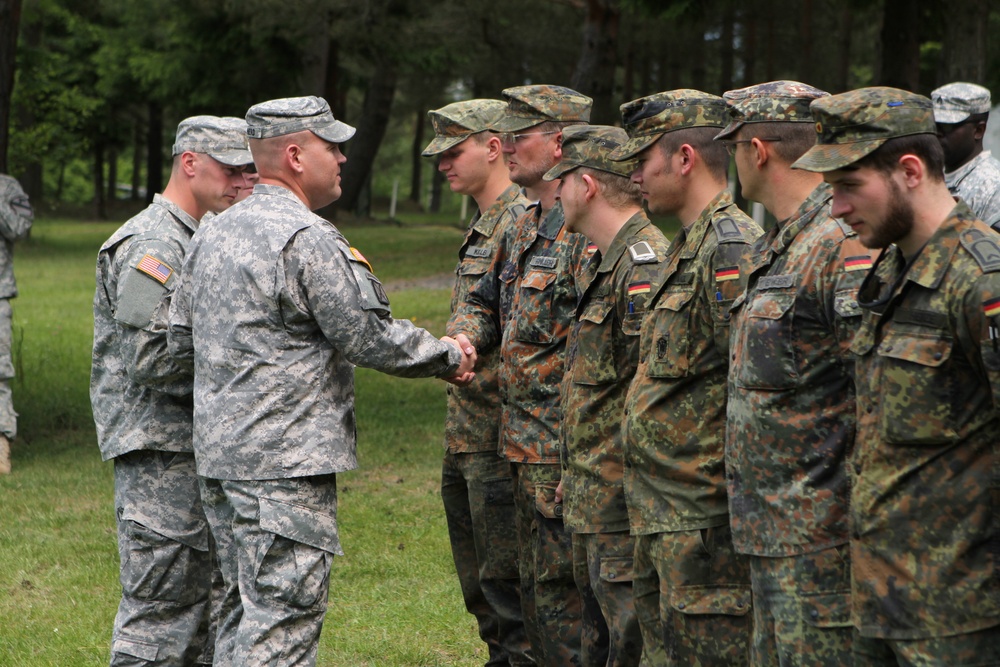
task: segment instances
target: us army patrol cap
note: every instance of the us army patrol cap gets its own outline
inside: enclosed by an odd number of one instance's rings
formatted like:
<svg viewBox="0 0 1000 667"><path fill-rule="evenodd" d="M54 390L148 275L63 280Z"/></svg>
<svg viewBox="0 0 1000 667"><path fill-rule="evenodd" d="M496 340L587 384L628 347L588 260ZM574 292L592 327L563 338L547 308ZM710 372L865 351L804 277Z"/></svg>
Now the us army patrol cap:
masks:
<svg viewBox="0 0 1000 667"><path fill-rule="evenodd" d="M954 124L968 119L971 115L989 112L991 103L990 91L984 87L973 83L963 82L955 82L940 87L931 92L931 97L934 111L935 123Z"/></svg>
<svg viewBox="0 0 1000 667"><path fill-rule="evenodd" d="M428 113L435 132L435 137L422 152L423 156L428 157L439 154L455 146L474 134L489 130L491 125L502 116L506 108L506 104L500 100L486 99L474 99L453 103Z"/></svg>
<svg viewBox="0 0 1000 667"><path fill-rule="evenodd" d="M246 134L246 122L236 117L220 117L205 115L200 115L184 119L178 126L172 151L173 156L189 151L208 155L219 162L229 166L239 166L252 164L253 159L248 146Z"/></svg>
<svg viewBox="0 0 1000 667"><path fill-rule="evenodd" d="M697 127L710 127L723 128L727 121L726 105L723 98L700 91L689 89L679 89L658 93L623 104L620 108L623 125L630 139L611 156L615 160L628 160L650 146L663 134L681 129Z"/></svg>
<svg viewBox="0 0 1000 667"><path fill-rule="evenodd" d="M247 134L250 138L265 139L308 130L322 139L332 143L343 143L355 134L355 128L335 119L327 102L321 97L309 96L273 100L253 105L246 114Z"/></svg>
<svg viewBox="0 0 1000 667"><path fill-rule="evenodd" d="M593 99L566 87L550 85L528 85L509 88L502 91L502 96L507 104L505 114L489 128L497 132L516 132L548 121L571 122L589 122Z"/></svg>
<svg viewBox="0 0 1000 667"><path fill-rule="evenodd" d="M814 122L810 110L810 103L817 98L829 96L829 93L800 82L782 80L765 83L725 92L723 96L726 102L729 116L729 123L714 139L719 140L729 138L743 125L751 123L774 122Z"/></svg>
<svg viewBox="0 0 1000 667"><path fill-rule="evenodd" d="M628 135L623 129L609 126L591 125L568 126L563 131L561 160L542 176L544 180L551 181L578 167L585 167L607 172L628 178L634 169L634 161L614 161L610 159L610 154L628 140Z"/></svg>
<svg viewBox="0 0 1000 667"><path fill-rule="evenodd" d="M794 163L791 167L816 172L832 171L854 163L877 149L888 139L925 133L936 134L932 104L929 98L899 89L886 87L870 87L818 99L811 104L817 135L817 143Z"/></svg>

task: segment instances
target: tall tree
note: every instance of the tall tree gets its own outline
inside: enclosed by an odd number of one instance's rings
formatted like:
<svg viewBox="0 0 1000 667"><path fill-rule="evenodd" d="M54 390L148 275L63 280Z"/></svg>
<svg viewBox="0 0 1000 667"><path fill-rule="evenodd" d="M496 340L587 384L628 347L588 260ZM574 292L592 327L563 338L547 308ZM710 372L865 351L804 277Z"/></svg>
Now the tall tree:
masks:
<svg viewBox="0 0 1000 667"><path fill-rule="evenodd" d="M594 124L611 124L617 119L617 107L613 99L617 58L617 47L621 12L617 0L586 0L577 4L585 10L579 59L570 82L572 88L592 97L594 101L591 118Z"/></svg>
<svg viewBox="0 0 1000 667"><path fill-rule="evenodd" d="M968 81L982 84L986 82L987 33L989 21L990 7L988 0L953 0L948 3L947 19L944 23L944 32L943 55L939 76L939 83L958 81Z"/></svg>
<svg viewBox="0 0 1000 667"><path fill-rule="evenodd" d="M17 44L17 38L20 24L21 10L21 0L0 0L0 174L8 171L7 159L12 95L15 77Z"/></svg>

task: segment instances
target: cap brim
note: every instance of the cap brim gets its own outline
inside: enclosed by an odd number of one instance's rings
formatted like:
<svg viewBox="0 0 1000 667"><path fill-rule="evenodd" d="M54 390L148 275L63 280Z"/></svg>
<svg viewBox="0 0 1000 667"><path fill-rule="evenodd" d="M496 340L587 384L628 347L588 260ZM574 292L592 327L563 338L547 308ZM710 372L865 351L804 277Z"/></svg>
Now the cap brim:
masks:
<svg viewBox="0 0 1000 667"><path fill-rule="evenodd" d="M646 136L631 138L623 144L611 152L608 156L610 160L618 162L625 161L633 158L656 142L663 133L658 133L651 136Z"/></svg>
<svg viewBox="0 0 1000 667"><path fill-rule="evenodd" d="M935 109L933 110L935 123L948 124L953 124L961 122L968 119L971 115L968 111L956 110Z"/></svg>
<svg viewBox="0 0 1000 667"><path fill-rule="evenodd" d="M422 152L422 156L427 157L431 157L440 154L462 142L471 135L466 136L450 137L437 137L430 142Z"/></svg>
<svg viewBox="0 0 1000 667"><path fill-rule="evenodd" d="M228 150L228 151L208 153L211 158L227 166L243 166L253 163L253 157L249 150Z"/></svg>
<svg viewBox="0 0 1000 667"><path fill-rule="evenodd" d="M746 124L745 121L735 121L731 122L714 137L714 140L721 140L729 138L739 130L742 126Z"/></svg>
<svg viewBox="0 0 1000 667"><path fill-rule="evenodd" d="M334 121L333 123L321 128L307 128L321 138L332 143L341 143L346 141L353 137L356 131L356 128L340 121Z"/></svg>
<svg viewBox="0 0 1000 667"><path fill-rule="evenodd" d="M536 126L548 120L543 118L526 118L518 116L506 116L506 114L489 127L491 131L498 132L514 132Z"/></svg>
<svg viewBox="0 0 1000 667"><path fill-rule="evenodd" d="M830 172L851 165L872 152L884 143L886 138L842 144L816 144L791 165L792 168L815 172Z"/></svg>
<svg viewBox="0 0 1000 667"><path fill-rule="evenodd" d="M552 181L561 178L566 173L580 166L578 164L566 162L560 162L546 172L541 178L545 181Z"/></svg>

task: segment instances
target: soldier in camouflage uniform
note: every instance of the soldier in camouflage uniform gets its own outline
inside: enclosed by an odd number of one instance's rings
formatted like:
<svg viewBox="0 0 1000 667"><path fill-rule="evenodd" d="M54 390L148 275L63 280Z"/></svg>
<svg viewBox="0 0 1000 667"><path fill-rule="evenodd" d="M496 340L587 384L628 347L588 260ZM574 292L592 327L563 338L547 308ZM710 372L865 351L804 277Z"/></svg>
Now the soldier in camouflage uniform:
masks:
<svg viewBox="0 0 1000 667"><path fill-rule="evenodd" d="M809 103L828 94L795 81L776 81L724 93L733 120L719 136L732 149L744 196L761 203L779 222L751 247L746 294L733 303L726 462L733 541L738 552L750 555L754 608L753 664L837 667L849 664L851 643L847 457L853 447L856 418L850 342L861 318L855 295L872 257L848 226L830 215L830 188L818 178L790 167L815 142Z"/></svg>
<svg viewBox="0 0 1000 667"><path fill-rule="evenodd" d="M205 212L226 210L246 183L242 169L251 162L243 120L197 115L180 123L173 148L174 159L170 179L162 194L154 197L152 205L120 227L103 245L97 259L91 399L102 458L114 460L115 502L123 590L112 637L111 665L172 665L211 664L212 644L208 627L212 564L209 533L200 499L191 439L192 376L170 359L163 319L191 238Z"/></svg>
<svg viewBox="0 0 1000 667"><path fill-rule="evenodd" d="M561 179L559 192L568 230L585 235L598 248L590 263L597 265L596 275L577 305L575 320L568 336L567 368L562 387L562 474L557 501L562 497L565 524L572 533L574 576L583 601L581 664L595 666L639 666L643 643L633 603L632 574L634 542L629 532L623 485L621 419L624 397L638 361L638 331L646 309L646 299L667 245L663 236L642 211L638 187L629 181L633 162L613 162L609 155L629 138L623 129L604 126L577 126L563 131L562 160L543 177L547 180Z"/></svg>
<svg viewBox="0 0 1000 667"><path fill-rule="evenodd" d="M23 238L29 233L33 220L33 211L27 196L16 179L6 174L0 174L0 252L0 474L9 474L11 470L10 443L16 435L18 414L14 411L9 383L14 376L14 368L11 353L12 325L12 311L10 300L18 295L13 270L13 245L16 240Z"/></svg>
<svg viewBox="0 0 1000 667"><path fill-rule="evenodd" d="M665 253L666 259L648 297L648 313L640 332L639 365L625 401L625 487L632 532L636 536L635 601L643 632L645 665L746 665L748 656L751 600L749 567L746 558L734 553L730 537L724 473L726 375L728 367L729 305L742 293L747 273L743 258L748 245L762 233L758 226L735 205L727 188L728 154L713 138L727 119L724 99L695 90L682 89L654 94L622 105L622 119L630 139L613 157L639 159L632 179L638 183L652 213L678 216L683 226Z"/></svg>
<svg viewBox="0 0 1000 667"><path fill-rule="evenodd" d="M990 110L990 90L972 83L956 82L938 88L931 93L938 139L944 151L945 169L945 182L952 194L962 198L978 218L1000 232L1000 161L983 149L983 138L985 134Z"/></svg>
<svg viewBox="0 0 1000 667"><path fill-rule="evenodd" d="M510 465L498 452L500 409L498 375L499 351L495 349L478 357L475 380L467 387L449 387L441 493L448 522L450 543L467 610L476 617L481 637L489 648L488 665L533 665L521 615L516 533ZM451 304L452 313L465 301L468 293L489 267L504 232L523 213L528 202L510 179L503 159L501 139L487 128L501 116L507 106L500 100L481 99L458 102L429 113L436 135L422 154L437 157L439 170L445 175L453 191L473 197L478 207L460 249Z"/></svg>
<svg viewBox="0 0 1000 667"><path fill-rule="evenodd" d="M327 102L314 96L270 101L252 107L247 115L250 144L261 179L251 196L217 217L195 235L170 306L169 348L181 363L193 367L195 377L193 442L205 509L218 550L226 586L225 615L218 630L214 665L246 667L280 664L313 665L327 603L330 567L335 554L341 554L336 518L336 473L356 468L353 378L355 364L406 377L450 376L471 370L475 355L465 356L452 340L440 341L406 320L393 320L384 290L361 253L352 248L333 225L311 212L336 200L340 194L341 143L354 135L354 128L334 119Z"/></svg>
<svg viewBox="0 0 1000 667"><path fill-rule="evenodd" d="M893 88L866 88L812 102L817 144L794 165L822 173L833 186L833 212L853 228L865 247L886 249L861 286L858 297L865 315L850 350L857 356L858 434L850 476L854 665L932 667L1000 664L1000 561L1000 511L998 507L1000 455L1000 246L988 227L961 200L956 204L942 178L943 156L935 134L931 100Z"/></svg>
<svg viewBox="0 0 1000 667"><path fill-rule="evenodd" d="M535 663L560 667L580 664L581 600L573 579L571 538L563 521L563 506L554 498L561 472L559 461L561 412L560 390L565 368L566 340L578 299L590 281L588 240L565 229L562 205L556 201L557 181L547 182L541 177L559 161L563 128L588 122L592 99L564 87L534 84L503 90L508 109L492 129L505 133L503 147L512 181L525 188L528 198L536 200L505 234L489 268L449 324L449 333L467 333L478 350L500 345L501 452L512 465L518 537L522 611Z"/></svg>

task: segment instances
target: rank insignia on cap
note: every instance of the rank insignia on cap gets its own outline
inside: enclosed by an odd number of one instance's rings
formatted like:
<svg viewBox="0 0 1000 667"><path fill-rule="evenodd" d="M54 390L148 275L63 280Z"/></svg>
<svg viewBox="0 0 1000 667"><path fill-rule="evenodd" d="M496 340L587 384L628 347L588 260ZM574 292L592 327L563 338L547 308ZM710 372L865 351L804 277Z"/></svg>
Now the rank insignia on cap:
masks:
<svg viewBox="0 0 1000 667"><path fill-rule="evenodd" d="M872 261L870 256L852 256L854 257L849 257L844 260L844 267L846 272L850 272L863 270L868 271L872 266Z"/></svg>
<svg viewBox="0 0 1000 667"><path fill-rule="evenodd" d="M153 278L162 284L165 284L172 274L172 268L151 255L146 254L136 266L137 269Z"/></svg>
<svg viewBox="0 0 1000 667"><path fill-rule="evenodd" d="M349 247L350 251L357 260L368 268L369 272L374 273L372 266L368 260L364 257L360 251L353 247Z"/></svg>
<svg viewBox="0 0 1000 667"><path fill-rule="evenodd" d="M628 296L633 296L650 292L651 290L651 283L648 281L639 281L641 282L630 283L627 289Z"/></svg>
<svg viewBox="0 0 1000 667"><path fill-rule="evenodd" d="M716 282L722 282L732 280L736 280L740 278L739 266L731 266L729 267L724 267L716 270L715 275Z"/></svg>
<svg viewBox="0 0 1000 667"><path fill-rule="evenodd" d="M992 317L1000 314L1000 297L996 297L983 302L983 306L984 314L988 317Z"/></svg>

